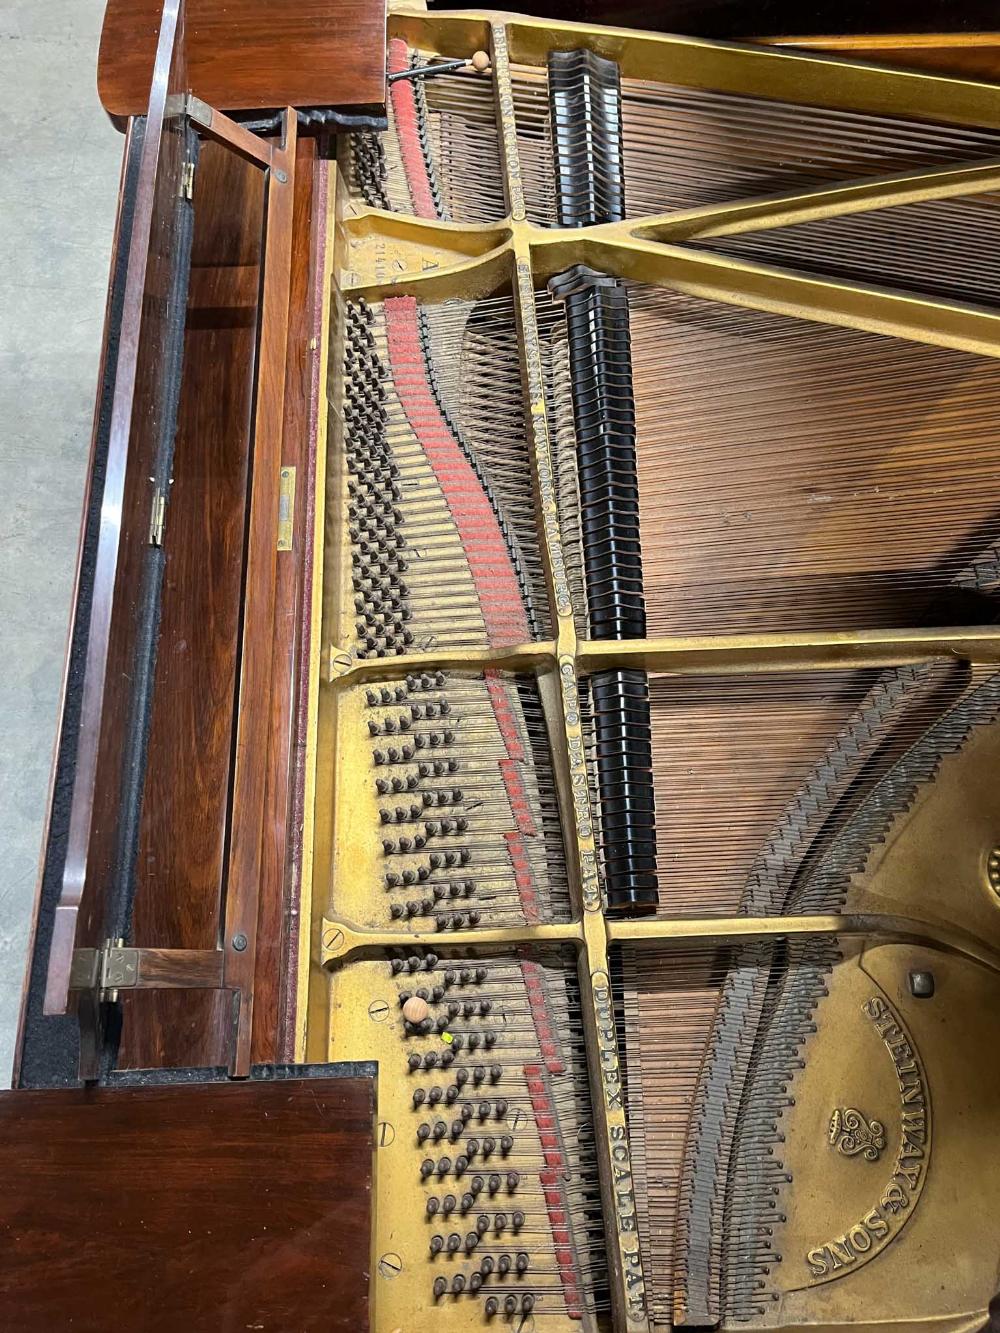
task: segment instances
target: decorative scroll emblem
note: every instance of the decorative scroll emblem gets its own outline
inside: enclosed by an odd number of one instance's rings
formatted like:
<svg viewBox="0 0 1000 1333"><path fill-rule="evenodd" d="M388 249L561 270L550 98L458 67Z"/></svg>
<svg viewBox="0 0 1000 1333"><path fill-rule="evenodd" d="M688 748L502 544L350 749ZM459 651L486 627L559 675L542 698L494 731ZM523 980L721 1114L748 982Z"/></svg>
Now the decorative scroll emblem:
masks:
<svg viewBox="0 0 1000 1333"><path fill-rule="evenodd" d="M885 1146L885 1130L883 1124L877 1120L870 1120L854 1107L834 1110L830 1120L829 1141L839 1152L848 1157L860 1154L868 1161L876 1162Z"/></svg>
<svg viewBox="0 0 1000 1333"><path fill-rule="evenodd" d="M914 1212L926 1178L932 1142L932 1112L925 1072L912 1038L886 998L876 992L861 1005L862 1013L889 1057L899 1094L898 1129L898 1145L892 1157L888 1181L865 1173L863 1178L874 1186L867 1199L868 1207L842 1233L807 1251L805 1258L813 1283L834 1280L863 1266L896 1238ZM860 1153L874 1162L887 1143L885 1125L868 1119L854 1107L835 1110L830 1123L830 1146L849 1156Z"/></svg>

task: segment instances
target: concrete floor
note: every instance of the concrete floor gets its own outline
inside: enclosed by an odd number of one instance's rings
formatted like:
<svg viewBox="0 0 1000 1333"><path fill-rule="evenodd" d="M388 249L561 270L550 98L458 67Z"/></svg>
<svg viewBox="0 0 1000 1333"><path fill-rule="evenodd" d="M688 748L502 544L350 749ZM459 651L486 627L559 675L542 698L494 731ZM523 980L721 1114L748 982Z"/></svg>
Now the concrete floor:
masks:
<svg viewBox="0 0 1000 1333"><path fill-rule="evenodd" d="M0 464L0 861L0 1087L8 1086L53 748L97 372L122 143L101 109L95 89L96 56L105 0L0 0L0 83L4 129L0 144Z"/></svg>

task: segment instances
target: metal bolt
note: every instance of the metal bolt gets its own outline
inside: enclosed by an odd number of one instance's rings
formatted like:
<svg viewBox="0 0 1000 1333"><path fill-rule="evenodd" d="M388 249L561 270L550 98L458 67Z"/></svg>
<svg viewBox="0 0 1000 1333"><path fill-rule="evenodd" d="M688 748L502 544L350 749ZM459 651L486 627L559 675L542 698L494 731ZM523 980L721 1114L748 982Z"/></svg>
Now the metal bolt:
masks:
<svg viewBox="0 0 1000 1333"><path fill-rule="evenodd" d="M248 945L248 940L246 935L242 933L237 933L232 940L232 946L235 951L240 952L245 951Z"/></svg>
<svg viewBox="0 0 1000 1333"><path fill-rule="evenodd" d="M275 176L278 182L282 184L287 183L287 173L281 169L276 169Z"/></svg>
<svg viewBox="0 0 1000 1333"><path fill-rule="evenodd" d="M919 998L931 998L935 992L935 980L932 972L926 971L910 971L909 976L909 985L912 996Z"/></svg>

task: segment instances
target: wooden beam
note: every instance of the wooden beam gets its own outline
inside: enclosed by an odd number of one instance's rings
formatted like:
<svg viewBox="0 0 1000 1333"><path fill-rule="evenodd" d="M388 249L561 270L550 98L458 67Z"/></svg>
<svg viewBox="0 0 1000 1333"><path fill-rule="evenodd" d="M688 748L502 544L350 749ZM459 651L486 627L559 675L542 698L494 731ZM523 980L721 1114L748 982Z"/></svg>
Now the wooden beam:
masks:
<svg viewBox="0 0 1000 1333"><path fill-rule="evenodd" d="M266 167L271 166L273 145L271 141L258 136L192 94L188 94L186 101L186 112L204 135L229 148L239 156L256 165Z"/></svg>
<svg viewBox="0 0 1000 1333"><path fill-rule="evenodd" d="M231 822L227 864L224 936L226 985L240 994L230 1066L232 1075L245 1078L250 1070L254 977L271 709L278 514L292 255L292 229L297 118L292 107L285 112L284 147L275 152L267 180L266 227L249 520L246 555Z"/></svg>

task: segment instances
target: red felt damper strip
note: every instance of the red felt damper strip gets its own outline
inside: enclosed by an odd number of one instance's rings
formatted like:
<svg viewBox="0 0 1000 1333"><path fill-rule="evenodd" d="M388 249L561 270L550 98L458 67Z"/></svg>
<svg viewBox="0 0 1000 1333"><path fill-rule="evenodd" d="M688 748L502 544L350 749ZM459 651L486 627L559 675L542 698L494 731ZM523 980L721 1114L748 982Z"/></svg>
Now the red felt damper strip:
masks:
<svg viewBox="0 0 1000 1333"><path fill-rule="evenodd" d="M519 831L526 836L535 836L537 831L518 765L512 759L504 759L499 762L511 808Z"/></svg>
<svg viewBox="0 0 1000 1333"><path fill-rule="evenodd" d="M440 411L429 382L424 352L420 342L416 301L405 296L384 302L390 368L398 398L439 484L463 544L491 647L528 641L529 629L517 578L496 517L478 479ZM544 1077L566 1072L552 1033L538 964L524 960L521 965L532 1017L545 1065L524 1066L545 1162L542 1175L550 1221L556 1243L556 1258L568 1317L582 1319L582 1308L568 1235L553 1220L565 1216L567 1202L561 1177L566 1167L557 1137L552 1131L555 1115ZM516 827L504 835L525 921L538 922L537 898L524 837L537 834L517 764L526 758L508 691L498 671L485 672L490 702L508 756L498 763Z"/></svg>
<svg viewBox="0 0 1000 1333"><path fill-rule="evenodd" d="M414 88L412 82L404 79L390 83L390 97L396 134L405 175L415 214L423 218L436 219L437 213L419 135L419 122ZM393 75L409 69L409 50L406 41L396 38L390 40L388 48L388 72Z"/></svg>
<svg viewBox="0 0 1000 1333"><path fill-rule="evenodd" d="M524 1070L546 1164L539 1173L547 1210L567 1315L574 1320L582 1319L582 1307L574 1265L570 1233L566 1226L567 1202L563 1180L565 1173L565 1162L558 1144L558 1138L551 1128L555 1121L551 1099L546 1087L542 1065L526 1064ZM537 964L522 961L522 969L526 981L537 972Z"/></svg>
<svg viewBox="0 0 1000 1333"><path fill-rule="evenodd" d="M419 335L417 303L411 296L387 299L384 304L389 358L396 393L442 490L457 529L479 599L490 646L506 646L530 641L530 632L520 587L498 520L478 478L440 410L431 387Z"/></svg>

